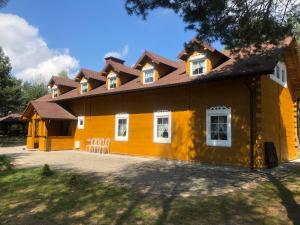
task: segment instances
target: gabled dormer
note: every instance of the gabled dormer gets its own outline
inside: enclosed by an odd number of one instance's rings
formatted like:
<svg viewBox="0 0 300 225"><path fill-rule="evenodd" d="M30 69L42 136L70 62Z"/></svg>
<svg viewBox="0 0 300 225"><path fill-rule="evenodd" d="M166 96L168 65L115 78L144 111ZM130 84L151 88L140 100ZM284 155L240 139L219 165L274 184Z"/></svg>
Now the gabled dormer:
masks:
<svg viewBox="0 0 300 225"><path fill-rule="evenodd" d="M93 89L102 85L105 83L105 77L104 77L99 73L98 72L86 69L81 69L77 76L76 76L75 80L79 82L80 84L78 88L79 93L83 94L87 93Z"/></svg>
<svg viewBox="0 0 300 225"><path fill-rule="evenodd" d="M204 43L195 38L187 44L185 48L178 56L178 58L186 62L186 74L191 77L195 77L207 74L209 72L214 68L218 66L222 63L229 59L229 57L222 53L217 50L206 43Z"/></svg>
<svg viewBox="0 0 300 225"><path fill-rule="evenodd" d="M52 98L55 98L65 93L78 87L79 85L79 83L73 80L56 76L52 76L52 77L48 83L48 87L49 91L51 94Z"/></svg>
<svg viewBox="0 0 300 225"><path fill-rule="evenodd" d="M106 86L107 90L110 90L115 89L133 79L139 76L139 71L125 65L123 60L113 57L107 57L106 59L105 57L106 63L106 64L101 73L105 78L106 76Z"/></svg>
<svg viewBox="0 0 300 225"><path fill-rule="evenodd" d="M135 65L134 68L140 71L140 82L145 85L153 83L158 80L162 77L178 68L178 64L177 63L173 61L160 56L148 51L145 51L141 57L139 59Z"/></svg>

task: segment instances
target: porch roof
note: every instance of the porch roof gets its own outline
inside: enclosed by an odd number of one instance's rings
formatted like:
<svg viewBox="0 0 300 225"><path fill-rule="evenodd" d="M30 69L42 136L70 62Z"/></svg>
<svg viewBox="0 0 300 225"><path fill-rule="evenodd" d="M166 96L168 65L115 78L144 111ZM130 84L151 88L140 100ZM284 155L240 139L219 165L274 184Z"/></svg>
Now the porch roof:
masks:
<svg viewBox="0 0 300 225"><path fill-rule="evenodd" d="M28 119L28 116L34 109L40 117L42 119L63 120L77 120L77 118L62 107L58 104L52 102L40 101L32 101L28 106L23 114L22 118L27 117Z"/></svg>

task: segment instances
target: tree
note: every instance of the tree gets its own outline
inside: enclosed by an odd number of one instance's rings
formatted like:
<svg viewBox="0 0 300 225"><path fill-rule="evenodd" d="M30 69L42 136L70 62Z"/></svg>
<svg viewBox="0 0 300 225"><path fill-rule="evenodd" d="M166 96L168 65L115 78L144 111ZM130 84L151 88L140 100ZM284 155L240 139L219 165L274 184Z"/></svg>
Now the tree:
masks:
<svg viewBox="0 0 300 225"><path fill-rule="evenodd" d="M0 8L4 7L7 3L9 1L7 0L0 0Z"/></svg>
<svg viewBox="0 0 300 225"><path fill-rule="evenodd" d="M21 107L23 112L29 102L33 100L35 100L47 94L48 93L48 89L46 85L43 83L34 83L24 82L22 88L22 105Z"/></svg>
<svg viewBox="0 0 300 225"><path fill-rule="evenodd" d="M60 77L64 78L68 78L68 74L66 70L62 70L58 75Z"/></svg>
<svg viewBox="0 0 300 225"><path fill-rule="evenodd" d="M0 48L0 114L3 115L7 115L9 111L19 111L21 103L21 81L11 76L11 67L9 58L5 55L1 47Z"/></svg>
<svg viewBox="0 0 300 225"><path fill-rule="evenodd" d="M276 43L287 35L291 35L295 34L295 20L300 21L300 4L299 0L234 0L126 0L125 7L129 15L135 14L146 19L149 11L159 8L169 9L180 15L186 24L186 29L191 29L197 31L197 36L200 40L210 42L218 40L230 49L247 46L251 44L259 45L264 42Z"/></svg>

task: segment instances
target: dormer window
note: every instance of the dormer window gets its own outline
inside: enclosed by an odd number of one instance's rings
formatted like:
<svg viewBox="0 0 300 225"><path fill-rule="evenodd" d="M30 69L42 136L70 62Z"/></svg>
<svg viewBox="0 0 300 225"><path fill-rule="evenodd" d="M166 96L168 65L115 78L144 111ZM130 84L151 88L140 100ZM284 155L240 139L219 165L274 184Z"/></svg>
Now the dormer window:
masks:
<svg viewBox="0 0 300 225"><path fill-rule="evenodd" d="M83 78L80 83L81 83L81 91L82 95L83 93L87 93L88 91L88 83L86 79L84 78Z"/></svg>
<svg viewBox="0 0 300 225"><path fill-rule="evenodd" d="M108 76L108 89L115 89L117 85L117 78L116 74L112 74Z"/></svg>
<svg viewBox="0 0 300 225"><path fill-rule="evenodd" d="M206 72L205 61L205 57L203 55L199 55L201 56L192 57L190 61L190 76L196 76L201 75Z"/></svg>
<svg viewBox="0 0 300 225"><path fill-rule="evenodd" d="M57 86L53 86L52 89L52 96L53 98L58 97L58 87Z"/></svg>
<svg viewBox="0 0 300 225"><path fill-rule="evenodd" d="M278 64L276 65L274 69L274 73L270 75L270 78L279 84L284 87L287 87L287 77L286 66L284 62L278 62Z"/></svg>
<svg viewBox="0 0 300 225"><path fill-rule="evenodd" d="M150 67L145 67L143 70L143 84L153 83L154 81L154 67L152 66L148 66Z"/></svg>

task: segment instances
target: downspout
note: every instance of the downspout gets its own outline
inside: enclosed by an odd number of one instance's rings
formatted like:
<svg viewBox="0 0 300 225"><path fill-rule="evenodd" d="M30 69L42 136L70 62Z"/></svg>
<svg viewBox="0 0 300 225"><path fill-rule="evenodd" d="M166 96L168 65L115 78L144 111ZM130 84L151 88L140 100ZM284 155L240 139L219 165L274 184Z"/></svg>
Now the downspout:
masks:
<svg viewBox="0 0 300 225"><path fill-rule="evenodd" d="M248 88L249 94L249 114L250 132L250 170L254 170L254 96L255 96L253 91L252 80L247 80L245 83L246 87Z"/></svg>

